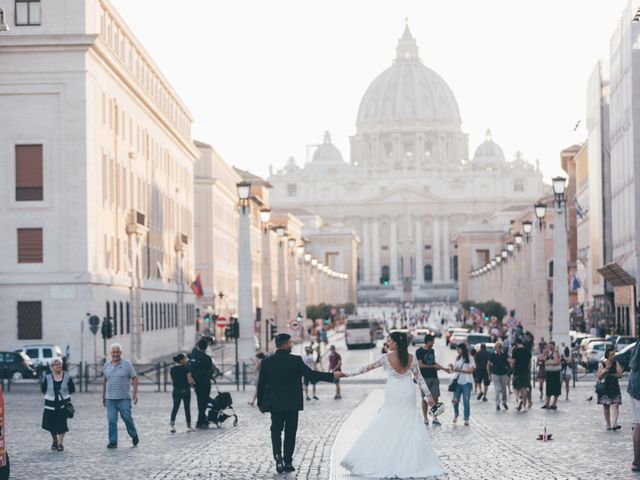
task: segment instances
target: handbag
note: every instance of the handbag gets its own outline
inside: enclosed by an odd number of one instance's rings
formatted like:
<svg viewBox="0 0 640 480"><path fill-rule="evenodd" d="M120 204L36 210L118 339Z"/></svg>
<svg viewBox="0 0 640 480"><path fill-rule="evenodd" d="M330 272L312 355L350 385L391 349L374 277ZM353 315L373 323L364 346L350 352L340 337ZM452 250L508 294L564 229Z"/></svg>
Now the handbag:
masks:
<svg viewBox="0 0 640 480"><path fill-rule="evenodd" d="M595 393L599 396L601 396L605 394L605 384L602 380L598 380L595 385Z"/></svg>
<svg viewBox="0 0 640 480"><path fill-rule="evenodd" d="M455 391L458 386L458 378L460 374L458 373L451 381L449 385L448 386L448 391L451 392L455 392Z"/></svg>
<svg viewBox="0 0 640 480"><path fill-rule="evenodd" d="M70 419L74 417L75 412L75 408L70 400L65 400L63 404L63 412L66 417Z"/></svg>

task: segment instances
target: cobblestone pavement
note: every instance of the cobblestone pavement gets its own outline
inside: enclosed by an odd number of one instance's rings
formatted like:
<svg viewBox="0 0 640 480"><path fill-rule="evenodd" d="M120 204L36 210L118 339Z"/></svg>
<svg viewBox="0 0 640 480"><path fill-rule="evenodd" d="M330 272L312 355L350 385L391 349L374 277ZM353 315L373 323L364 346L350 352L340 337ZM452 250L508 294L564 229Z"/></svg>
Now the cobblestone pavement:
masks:
<svg viewBox="0 0 640 480"><path fill-rule="evenodd" d="M178 434L169 434L168 417L171 405L171 394L142 391L133 415L141 437L140 446L133 448L121 423L118 450L107 450L106 416L97 393L75 394L74 399L78 415L71 422L64 453L51 452L49 435L41 429L42 398L33 386L17 385L5 398L7 411L8 445L11 454L14 479L89 479L93 480L148 479L276 479L320 479L339 478L336 458L332 459L332 447L340 443L342 425L357 430L346 432L353 436L366 425L368 417L353 423L351 414L358 415L360 405L364 405L381 392L382 384L343 380L343 401L333 401L333 385L318 384L318 393L322 400L309 402L301 416L294 465L298 468L295 474L277 476L270 453L269 418L247 404L252 392L237 392L229 387L223 389L232 392L240 426L234 428L228 420L222 428L186 433L182 411L178 417ZM441 383L446 409L441 427L429 427L435 448L451 479L543 479L640 478L629 470L632 452L629 398L624 396L620 422L624 429L618 432L605 432L601 407L585 399L592 395L592 381L581 382L576 390L571 391L571 401L560 400L557 411L541 410L537 398L531 411L515 412L515 400L510 396L510 411L496 412L492 401L481 402L472 397L471 426L453 425L450 399L445 380ZM376 356L372 350L349 351L342 357L348 361L347 369L354 368ZM546 444L535 439L546 425L554 440ZM438 351L438 358L448 362L448 351ZM494 397L491 385L488 398ZM192 398L192 413L197 409Z"/></svg>

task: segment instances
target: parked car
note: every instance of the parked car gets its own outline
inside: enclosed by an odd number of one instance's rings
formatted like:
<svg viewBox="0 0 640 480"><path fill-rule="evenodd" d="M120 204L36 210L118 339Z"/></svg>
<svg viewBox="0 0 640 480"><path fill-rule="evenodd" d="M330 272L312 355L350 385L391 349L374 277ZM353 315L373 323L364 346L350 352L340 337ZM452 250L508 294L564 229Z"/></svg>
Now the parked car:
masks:
<svg viewBox="0 0 640 480"><path fill-rule="evenodd" d="M0 351L0 378L10 378L16 380L26 378L37 378L37 372L33 367L31 359L26 354L19 352Z"/></svg>
<svg viewBox="0 0 640 480"><path fill-rule="evenodd" d="M599 361L603 359L605 351L608 347L613 347L613 343L607 341L601 340L596 340L598 341L593 341L588 344L582 355L582 363L585 368L589 371L595 370Z"/></svg>
<svg viewBox="0 0 640 480"><path fill-rule="evenodd" d="M620 364L623 371L631 371L629 366L631 355L635 346L636 346L636 342L633 343L626 346L621 350L615 354L615 360Z"/></svg>
<svg viewBox="0 0 640 480"><path fill-rule="evenodd" d="M596 337L588 336L590 337L583 338L580 343L580 352L584 352L589 344L593 342L600 341L606 341L604 338L600 337Z"/></svg>
<svg viewBox="0 0 640 480"><path fill-rule="evenodd" d="M53 360L57 358L62 361L64 356L62 349L58 345L48 344L33 344L29 345L24 345L14 351L25 353L31 360L36 369L43 367L48 368Z"/></svg>
<svg viewBox="0 0 640 480"><path fill-rule="evenodd" d="M592 337L589 334L585 333L576 333L575 336L571 337L572 338L571 345L573 349L579 348L581 343L583 339Z"/></svg>
<svg viewBox="0 0 640 480"><path fill-rule="evenodd" d="M485 344L487 352L492 353L496 352L495 351L495 343L486 343L485 341ZM478 343L473 347L476 351L480 351L482 343Z"/></svg>
<svg viewBox="0 0 640 480"><path fill-rule="evenodd" d="M373 321L366 316L362 316L352 315L347 318L345 329L345 341L346 345L349 350L356 346L366 346L370 348L375 346L376 342L376 327Z"/></svg>
<svg viewBox="0 0 640 480"><path fill-rule="evenodd" d="M627 346L636 342L636 338L632 336L618 336L614 344L617 352L621 351L623 349Z"/></svg>
<svg viewBox="0 0 640 480"><path fill-rule="evenodd" d="M457 345L457 344L466 342L468 335L469 337L469 332L465 330L466 331L456 331L451 335L450 340L449 346L451 349L455 349Z"/></svg>
<svg viewBox="0 0 640 480"><path fill-rule="evenodd" d="M477 344L487 343L491 343L492 339L491 335L485 334L474 333L470 333L467 337L466 341L469 347L472 348Z"/></svg>

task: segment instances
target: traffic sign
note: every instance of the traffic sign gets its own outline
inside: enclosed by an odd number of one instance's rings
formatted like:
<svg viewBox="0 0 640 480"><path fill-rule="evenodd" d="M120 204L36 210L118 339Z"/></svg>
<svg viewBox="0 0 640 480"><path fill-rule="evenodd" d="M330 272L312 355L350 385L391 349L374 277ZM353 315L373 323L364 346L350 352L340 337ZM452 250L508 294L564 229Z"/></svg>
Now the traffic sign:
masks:
<svg viewBox="0 0 640 480"><path fill-rule="evenodd" d="M94 336L97 332L99 328L100 320L98 316L94 315L91 315L88 320L90 326L90 330Z"/></svg>
<svg viewBox="0 0 640 480"><path fill-rule="evenodd" d="M290 322L290 328L294 330L297 330L300 326L299 322L296 320L294 320Z"/></svg>
<svg viewBox="0 0 640 480"><path fill-rule="evenodd" d="M216 326L220 328L225 328L227 325L227 320L225 317L219 316L215 321Z"/></svg>

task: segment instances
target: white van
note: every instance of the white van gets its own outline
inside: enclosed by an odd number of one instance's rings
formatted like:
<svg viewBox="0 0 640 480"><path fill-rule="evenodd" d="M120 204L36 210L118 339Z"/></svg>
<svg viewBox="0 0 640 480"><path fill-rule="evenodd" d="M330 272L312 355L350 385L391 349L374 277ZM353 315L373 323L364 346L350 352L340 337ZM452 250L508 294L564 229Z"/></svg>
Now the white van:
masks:
<svg viewBox="0 0 640 480"><path fill-rule="evenodd" d="M347 318L345 333L345 340L347 349L351 349L352 347L365 345L369 347L375 347L376 343L376 327L375 323L365 316L351 316Z"/></svg>

